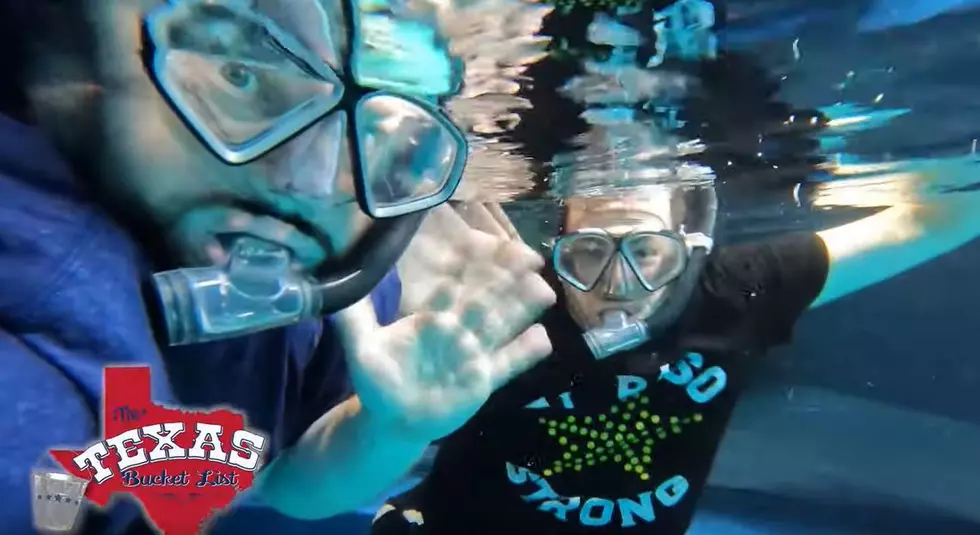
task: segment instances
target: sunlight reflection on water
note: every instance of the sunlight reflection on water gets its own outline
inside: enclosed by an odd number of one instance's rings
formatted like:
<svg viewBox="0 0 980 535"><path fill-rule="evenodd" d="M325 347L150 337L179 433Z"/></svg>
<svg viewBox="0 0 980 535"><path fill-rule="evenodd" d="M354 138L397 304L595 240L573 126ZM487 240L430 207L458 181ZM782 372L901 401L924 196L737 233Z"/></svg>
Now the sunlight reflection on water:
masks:
<svg viewBox="0 0 980 535"><path fill-rule="evenodd" d="M735 234L746 235L825 226L835 213L850 217L899 202L919 202L932 196L971 187L975 170L976 136L962 119L951 120L950 106L937 110L936 93L951 96L954 88L931 85L919 75L962 46L970 22L940 17L892 33L859 34L859 12L830 4L816 8L786 1L728 3L732 27L717 32L704 3L687 0L648 15L632 8L610 9L586 22L572 10L519 0L447 0L425 4L435 15L453 53L466 62L464 89L446 104L450 114L468 133L471 145L469 165L457 198L505 201L524 227L552 228L555 206L568 196L602 194L643 183L716 181L722 197L722 224Z"/></svg>

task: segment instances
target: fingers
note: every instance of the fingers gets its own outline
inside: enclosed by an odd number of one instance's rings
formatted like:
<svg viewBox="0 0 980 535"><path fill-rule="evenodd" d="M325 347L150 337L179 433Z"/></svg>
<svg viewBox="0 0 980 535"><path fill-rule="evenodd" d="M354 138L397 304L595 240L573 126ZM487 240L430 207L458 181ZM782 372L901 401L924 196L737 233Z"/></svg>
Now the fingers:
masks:
<svg viewBox="0 0 980 535"><path fill-rule="evenodd" d="M460 273L467 262L491 258L500 246L500 240L485 233L471 230L455 215L449 217L441 215L427 218L420 232L414 237L408 249L399 261L399 268L424 276L452 274ZM443 232L439 229L454 225L458 228L461 224L465 232Z"/></svg>
<svg viewBox="0 0 980 535"><path fill-rule="evenodd" d="M507 230L500 226L490 210L479 204L470 203L470 208L455 210L434 210L426 219L422 233L413 243L410 260L400 264L403 281L403 311L432 313L453 312L466 330L477 335L485 350L495 350L521 332L555 301L554 293L537 273L546 264L542 256L519 240L511 240ZM464 218L469 218L473 225L489 231L474 229Z"/></svg>
<svg viewBox="0 0 980 535"><path fill-rule="evenodd" d="M543 278L535 272L527 272L509 281L504 277L500 277L481 292L470 296L461 307L459 314L462 325L475 335L485 350L494 351L507 344L539 318L556 300L555 293Z"/></svg>
<svg viewBox="0 0 980 535"><path fill-rule="evenodd" d="M544 264L543 258L535 251L525 244L509 218L498 203L466 203L457 205L457 211L464 220L473 228L490 234L507 242L503 251L504 257L501 261L502 264L513 263L527 269L540 269Z"/></svg>
<svg viewBox="0 0 980 535"><path fill-rule="evenodd" d="M520 240L511 240L511 235L517 236L516 230L509 230L497 222L500 218L509 223L499 206L492 210L477 203L457 204L456 210L443 205L431 211L424 221L417 240L420 247L424 245L432 251L424 251L428 256L451 255L464 257L468 259L481 259L499 256L497 262L502 265L510 263L517 269L539 269L544 266L543 258ZM442 244L441 249L437 248L436 244ZM500 213L497 216L493 215L495 211Z"/></svg>
<svg viewBox="0 0 980 535"><path fill-rule="evenodd" d="M420 229L421 234L428 235L447 243L455 249L465 249L469 248L479 252L470 242L471 235L476 231L463 219L459 213L450 206L442 205L429 212ZM483 233L491 236L489 233Z"/></svg>
<svg viewBox="0 0 980 535"><path fill-rule="evenodd" d="M545 260L540 254L528 246L522 241L507 241L499 245L494 260L497 264L513 272L534 271L540 271L545 265Z"/></svg>
<svg viewBox="0 0 980 535"><path fill-rule="evenodd" d="M546 264L542 256L522 242L504 241L479 231L471 231L470 240L465 248L438 247L436 243L431 244L432 251L412 255L411 263L407 262L399 266L406 280L417 285L421 278L439 281L440 291L454 295L460 292L477 293L489 285L511 284L512 280L526 273L540 271ZM454 283L458 288L450 288Z"/></svg>
<svg viewBox="0 0 980 535"><path fill-rule="evenodd" d="M443 212L427 218L425 226L413 240L409 248L399 261L398 268L403 284L401 310L406 313L447 311L457 305L464 296L479 293L489 285L496 287L509 286L515 278L527 272L541 270L545 264L543 257L521 241L506 240L469 227L458 214ZM448 226L463 230L454 235L439 230Z"/></svg>
<svg viewBox="0 0 980 535"><path fill-rule="evenodd" d="M493 202L481 203L467 202L465 203L455 203L454 208L461 217L470 227L507 240L521 241L520 234L500 205Z"/></svg>
<svg viewBox="0 0 980 535"><path fill-rule="evenodd" d="M552 345L545 329L541 324L534 324L509 343L501 348L492 355L491 373L492 377L492 387L495 391L514 377L528 370L549 356L552 352Z"/></svg>
<svg viewBox="0 0 980 535"><path fill-rule="evenodd" d="M503 210L499 203L486 203L484 205L488 212L497 222L511 240L523 241L519 233L509 217Z"/></svg>
<svg viewBox="0 0 980 535"><path fill-rule="evenodd" d="M467 202L469 203L459 203L454 205L456 211L465 222L472 228L489 234L502 239L511 239L507 230L489 210L486 203Z"/></svg>
<svg viewBox="0 0 980 535"><path fill-rule="evenodd" d="M370 294L349 307L334 314L333 318L343 345L349 355L358 354L358 350L367 347L375 341L377 331L380 327L378 321Z"/></svg>

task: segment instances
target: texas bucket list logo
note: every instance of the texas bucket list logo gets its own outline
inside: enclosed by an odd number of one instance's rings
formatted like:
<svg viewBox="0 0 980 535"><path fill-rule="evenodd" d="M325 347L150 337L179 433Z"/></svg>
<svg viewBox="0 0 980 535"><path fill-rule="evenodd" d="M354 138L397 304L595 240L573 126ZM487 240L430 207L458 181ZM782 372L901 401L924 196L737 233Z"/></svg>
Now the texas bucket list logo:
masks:
<svg viewBox="0 0 980 535"><path fill-rule="evenodd" d="M246 429L243 415L227 409L200 411L176 409L154 404L150 398L150 369L146 367L109 367L104 370L103 439L84 450L51 450L51 455L68 473L37 471L33 474L35 527L44 532L72 532L83 498L99 506L105 507L115 493L128 494L144 508L146 518L164 535L192 535L202 532L210 519L234 500L237 494L252 486L255 471L261 466L261 454L267 442L266 437Z"/></svg>

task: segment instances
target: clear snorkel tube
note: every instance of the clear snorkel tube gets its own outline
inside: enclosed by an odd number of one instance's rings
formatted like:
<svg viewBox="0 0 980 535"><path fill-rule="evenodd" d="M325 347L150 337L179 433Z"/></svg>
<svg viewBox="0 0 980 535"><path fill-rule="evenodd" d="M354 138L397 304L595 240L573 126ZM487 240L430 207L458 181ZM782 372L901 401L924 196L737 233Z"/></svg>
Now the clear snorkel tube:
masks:
<svg viewBox="0 0 980 535"><path fill-rule="evenodd" d="M354 250L347 265L340 264L329 266L329 272L318 277L294 271L290 252L277 244L246 236L238 239L232 249L229 261L223 266L178 269L154 274L153 281L162 314L162 325L171 346L204 342L233 337L291 324L325 315L350 306L373 289L397 261L421 223L424 213L405 215L393 220L379 221L364 240L363 251Z"/></svg>
<svg viewBox="0 0 980 535"><path fill-rule="evenodd" d="M620 352L636 348L651 339L650 332L646 322L638 319L632 319L623 311L616 312L603 315L604 326L591 329L582 334L586 343L593 355L597 359L603 359Z"/></svg>
<svg viewBox="0 0 980 535"><path fill-rule="evenodd" d="M162 306L168 339L172 345L209 341L267 328L291 324L314 316L321 307L323 301L308 278L290 270L291 258L289 252L275 244L243 236L234 245L227 265L211 267L173 270L154 274L154 281Z"/></svg>

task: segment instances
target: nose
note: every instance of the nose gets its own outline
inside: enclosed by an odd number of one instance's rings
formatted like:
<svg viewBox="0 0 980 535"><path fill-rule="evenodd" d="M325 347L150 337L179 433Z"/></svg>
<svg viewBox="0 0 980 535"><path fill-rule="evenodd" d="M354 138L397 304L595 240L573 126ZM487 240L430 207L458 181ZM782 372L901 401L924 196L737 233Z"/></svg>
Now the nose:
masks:
<svg viewBox="0 0 980 535"><path fill-rule="evenodd" d="M348 249L362 234L369 222L361 213L357 203L349 146L351 135L347 130L347 123L343 116L335 112L311 126L256 162L267 186L266 198L281 214L301 220L308 226L304 231L313 235L329 255L340 254Z"/></svg>
<svg viewBox="0 0 980 535"><path fill-rule="evenodd" d="M281 192L325 201L330 204L345 202L353 197L354 189L349 146L350 139L346 122L341 114L335 113L316 123L260 160L265 166L273 189Z"/></svg>
<svg viewBox="0 0 980 535"><path fill-rule="evenodd" d="M629 300L636 292L637 287L640 286L636 276L629 267L625 259L621 253L617 253L603 277L601 284L601 289L603 297L610 300Z"/></svg>

